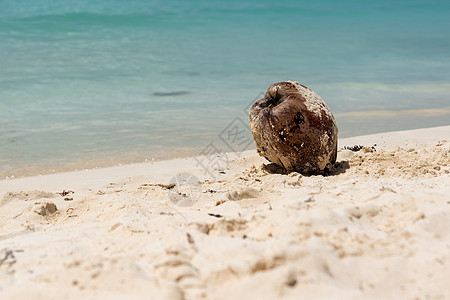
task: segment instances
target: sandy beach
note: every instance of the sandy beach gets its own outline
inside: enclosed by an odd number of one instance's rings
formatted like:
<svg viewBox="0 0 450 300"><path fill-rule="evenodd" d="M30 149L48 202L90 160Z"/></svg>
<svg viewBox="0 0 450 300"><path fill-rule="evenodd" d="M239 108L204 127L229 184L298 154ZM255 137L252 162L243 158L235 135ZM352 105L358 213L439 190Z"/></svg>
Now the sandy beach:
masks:
<svg viewBox="0 0 450 300"><path fill-rule="evenodd" d="M285 174L252 151L228 154L229 168L204 171L194 158L165 161L0 181L0 299L312 299L450 299L450 126L432 128L370 135L339 140L339 149L356 145L366 146L358 151L340 150L335 168L330 176L303 176L295 172ZM178 184L173 180L192 175L191 179L199 178L200 183Z"/></svg>

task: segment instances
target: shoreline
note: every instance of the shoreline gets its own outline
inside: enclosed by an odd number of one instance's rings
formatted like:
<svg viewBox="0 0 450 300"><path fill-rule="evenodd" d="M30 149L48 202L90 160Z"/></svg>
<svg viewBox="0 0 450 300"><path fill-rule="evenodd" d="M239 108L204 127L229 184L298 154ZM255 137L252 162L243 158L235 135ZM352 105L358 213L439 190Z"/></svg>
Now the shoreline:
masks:
<svg viewBox="0 0 450 300"><path fill-rule="evenodd" d="M10 180L38 176L42 176L46 175L80 171L81 170L90 170L143 163L163 161L180 158L190 157L199 151L197 148L187 148L182 148L170 149L172 150L171 154L163 153L163 151L158 151L137 153L128 153L126 158L122 155L116 154L103 159L88 159L63 163L58 163L44 167L43 166L21 167L14 169L14 171L11 169L0 172L0 180Z"/></svg>
<svg viewBox="0 0 450 300"><path fill-rule="evenodd" d="M202 148L189 148L188 150L184 149L186 155L179 154L174 157L169 159L159 158L158 157L149 159L143 157L146 155L134 155L132 159L128 159L129 163L122 159L121 158L120 163L114 162L118 157L112 157L109 159L100 161L98 160L90 160L56 165L56 166L45 168L35 168L27 169L21 168L19 172L11 172L7 171L0 173L0 182L6 180L12 180L33 177L39 177L54 174L89 171L108 168L121 167L144 164L151 164L159 162L182 159L191 159L195 157L194 153L198 154ZM378 133L366 135L360 135L352 137L339 138L338 143L338 148L342 148L345 144L350 144L354 141L362 139L367 143L370 144L371 140L375 140L377 137L393 133L391 134L413 131L421 132L424 130L429 130L443 128L448 126L435 126L437 127L422 128L418 129L395 131L382 133ZM225 154L232 154L232 152L225 152ZM250 147L254 147L253 142ZM254 151L252 150L244 150L247 151Z"/></svg>
<svg viewBox="0 0 450 300"><path fill-rule="evenodd" d="M0 299L52 299L107 298L113 296L137 299L276 299L296 299L300 296L310 299L326 299L333 297L348 299L449 298L450 257L448 253L450 230L450 125L432 128L376 134L339 140L339 147L361 145L369 147L359 151L341 150L338 154L338 161L331 175L304 176L295 172L284 174L274 169L253 150L229 155L229 167L205 172L194 158L187 158L0 181L0 260ZM174 176L186 173L198 177L200 188L193 183L174 185ZM180 197L191 202L177 201ZM370 149L375 144L376 152Z"/></svg>

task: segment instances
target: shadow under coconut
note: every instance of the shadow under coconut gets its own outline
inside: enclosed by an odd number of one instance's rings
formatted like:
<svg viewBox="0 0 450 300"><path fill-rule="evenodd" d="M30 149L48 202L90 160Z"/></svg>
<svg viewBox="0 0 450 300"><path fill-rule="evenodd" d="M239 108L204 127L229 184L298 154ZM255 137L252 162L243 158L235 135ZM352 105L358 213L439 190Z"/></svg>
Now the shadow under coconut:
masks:
<svg viewBox="0 0 450 300"><path fill-rule="evenodd" d="M350 167L350 166L349 162L344 160L345 161L341 161L335 162L336 163L332 166L331 170L325 170L320 172L310 173L300 173L304 176L322 175L323 176L335 176L346 172ZM293 172L298 172L294 170L290 171L289 171L284 168L273 163L268 163L270 164L263 164L262 169L263 170L271 174L278 174L285 175L289 174Z"/></svg>

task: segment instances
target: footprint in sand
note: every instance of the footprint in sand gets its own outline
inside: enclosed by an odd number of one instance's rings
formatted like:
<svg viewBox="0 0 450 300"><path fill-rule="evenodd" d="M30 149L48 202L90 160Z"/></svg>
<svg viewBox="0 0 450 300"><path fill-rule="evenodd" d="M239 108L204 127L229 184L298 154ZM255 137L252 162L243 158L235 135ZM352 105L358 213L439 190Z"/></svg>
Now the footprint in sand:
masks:
<svg viewBox="0 0 450 300"><path fill-rule="evenodd" d="M36 213L42 216L46 216L51 215L57 212L58 210L56 206L53 202L46 202L44 203L36 203L36 205L34 209L32 210Z"/></svg>
<svg viewBox="0 0 450 300"><path fill-rule="evenodd" d="M260 193L257 189L246 187L242 188L240 188L235 190L229 191L226 196L230 200L236 201L248 198L256 198L258 197Z"/></svg>
<svg viewBox="0 0 450 300"><path fill-rule="evenodd" d="M28 201L46 198L54 198L58 196L57 194L43 191L33 190L35 191L31 191L23 192L25 191L15 192L8 192L4 194L0 201L0 207L14 200Z"/></svg>
<svg viewBox="0 0 450 300"><path fill-rule="evenodd" d="M4 194L0 203L7 202L9 202L15 199L24 201L28 201L33 200L45 198L54 198L59 195L52 193L42 191L38 191L36 190L34 191L30 191L26 192L22 191L18 192L9 192Z"/></svg>
<svg viewBox="0 0 450 300"><path fill-rule="evenodd" d="M185 294L192 296L193 299L198 298L204 291L204 284L201 279L199 271L190 261L190 259L181 256L176 252L169 254L163 262L154 265L154 272L161 278L174 282L179 289Z"/></svg>

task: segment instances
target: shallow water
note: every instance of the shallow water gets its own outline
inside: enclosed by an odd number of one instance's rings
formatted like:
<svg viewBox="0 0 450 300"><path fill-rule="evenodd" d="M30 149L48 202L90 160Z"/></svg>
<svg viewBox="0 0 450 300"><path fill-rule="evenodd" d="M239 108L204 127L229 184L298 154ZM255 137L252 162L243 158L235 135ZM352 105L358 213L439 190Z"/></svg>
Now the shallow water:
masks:
<svg viewBox="0 0 450 300"><path fill-rule="evenodd" d="M281 4L274 1L143 1L93 1L5 0L0 2L0 157L0 176L45 173L51 171L193 155L214 140L223 151L231 151L218 135L237 117L247 123L246 108L274 82L285 80L296 80L315 90L329 105L336 117L341 137L387 131L450 124L450 51L448 1L319 1L313 4L308 1L298 1Z"/></svg>

